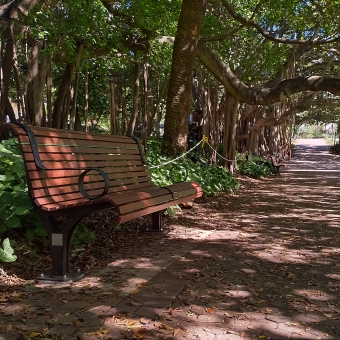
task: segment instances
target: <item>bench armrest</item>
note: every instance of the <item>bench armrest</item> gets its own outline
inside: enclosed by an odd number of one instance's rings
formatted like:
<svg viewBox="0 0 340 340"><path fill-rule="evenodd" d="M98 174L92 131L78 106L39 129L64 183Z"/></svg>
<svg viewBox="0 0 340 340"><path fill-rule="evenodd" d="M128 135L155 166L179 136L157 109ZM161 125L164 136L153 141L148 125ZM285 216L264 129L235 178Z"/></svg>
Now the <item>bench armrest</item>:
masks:
<svg viewBox="0 0 340 340"><path fill-rule="evenodd" d="M82 172L78 180L78 187L81 194L85 197L91 200L93 200L99 198L103 196L108 192L110 185L110 181L107 174L101 169L97 168L89 168ZM84 181L83 183L85 176L91 171L95 171L102 175L103 179L104 177L105 186L102 193L98 195L92 195L92 196L87 193L84 187Z"/></svg>

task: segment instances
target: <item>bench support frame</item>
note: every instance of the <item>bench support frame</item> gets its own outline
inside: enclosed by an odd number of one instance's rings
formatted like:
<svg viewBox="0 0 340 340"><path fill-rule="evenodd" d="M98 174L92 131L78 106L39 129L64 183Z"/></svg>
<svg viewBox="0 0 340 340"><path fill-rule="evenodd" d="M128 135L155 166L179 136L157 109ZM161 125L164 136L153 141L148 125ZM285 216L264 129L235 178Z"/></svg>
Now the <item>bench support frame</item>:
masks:
<svg viewBox="0 0 340 340"><path fill-rule="evenodd" d="M161 232L163 231L162 226L162 214L163 210L152 213L152 229L147 229L147 232Z"/></svg>
<svg viewBox="0 0 340 340"><path fill-rule="evenodd" d="M60 211L50 212L44 211L40 209L35 209L44 226L48 236L50 244L50 252L52 260L52 270L48 273L42 273L38 275L37 280L45 283L60 282L70 282L78 280L85 275L79 269L72 273L69 269L69 251L71 239L73 233L80 220L90 213L96 211L111 208L113 206L104 203L88 205L85 210L84 207L77 207ZM62 227L57 224L56 217L66 217L66 222Z"/></svg>
<svg viewBox="0 0 340 340"><path fill-rule="evenodd" d="M69 270L69 252L72 235L78 224L86 215L99 210L114 209L110 204L103 202L86 206L86 210L84 207L77 207L60 211L53 211L49 212L38 209L35 209L44 226L49 238L50 246L50 252L52 260L52 268L50 272L46 273L42 273L38 275L37 280L44 283L69 282L76 281L84 277L84 273L79 269L72 271ZM152 229L146 230L149 232L162 232L162 216L163 210L161 210L151 214L152 222ZM57 217L63 217L67 219L63 227L59 226L56 220Z"/></svg>

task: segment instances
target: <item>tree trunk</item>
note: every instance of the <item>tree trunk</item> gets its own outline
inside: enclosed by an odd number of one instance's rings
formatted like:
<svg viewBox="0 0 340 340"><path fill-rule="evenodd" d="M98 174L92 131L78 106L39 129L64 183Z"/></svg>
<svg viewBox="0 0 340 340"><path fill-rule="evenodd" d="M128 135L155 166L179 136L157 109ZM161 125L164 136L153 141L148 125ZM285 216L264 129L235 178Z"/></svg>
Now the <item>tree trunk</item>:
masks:
<svg viewBox="0 0 340 340"><path fill-rule="evenodd" d="M236 162L235 158L236 154L236 145L235 141L236 131L236 127L238 108L239 106L237 101L225 90L225 99L224 124L223 152L222 155L224 158L223 162L224 166L228 168L232 173L236 168Z"/></svg>
<svg viewBox="0 0 340 340"><path fill-rule="evenodd" d="M47 73L46 80L46 90L47 96L46 94L47 102L47 125L48 127L52 127L52 116L53 110L52 97L53 83L52 68L52 64L50 63Z"/></svg>
<svg viewBox="0 0 340 340"><path fill-rule="evenodd" d="M152 115L149 120L148 123L148 129L147 127L148 134L148 138L149 138L153 130L155 130L157 136L159 136L159 129L161 117L160 108L161 101L163 97L165 90L167 84L165 80L161 83L159 90L158 91L158 97L155 105L152 111ZM154 125L154 120L156 116L155 128Z"/></svg>
<svg viewBox="0 0 340 340"><path fill-rule="evenodd" d="M124 84L122 84L121 89L121 103L122 111L121 128L121 135L125 135L127 130L127 113L126 102L125 93Z"/></svg>
<svg viewBox="0 0 340 340"><path fill-rule="evenodd" d="M143 82L144 94L143 99L144 97L143 106L143 113L142 124L143 128L142 133L142 142L144 146L145 148L147 144L147 139L148 133L147 129L148 125L148 120L151 118L152 114L149 110L148 102L149 94L150 94L148 88L148 67L147 58L145 58L145 61L143 67Z"/></svg>
<svg viewBox="0 0 340 340"><path fill-rule="evenodd" d="M47 73L50 66L50 57L46 55L41 56L42 44L34 41L32 44L31 51L28 64L26 80L27 88L27 102L26 106L27 120L31 122L34 125L39 126L46 125L43 122L43 105L44 89L46 78Z"/></svg>
<svg viewBox="0 0 340 340"><path fill-rule="evenodd" d="M57 98L54 105L53 114L53 121L52 126L55 128L60 128L61 119L64 101L66 96L69 91L74 74L80 63L83 54L84 48L81 44L78 49L76 57L74 62L67 65L65 69L63 77L62 82L59 89Z"/></svg>
<svg viewBox="0 0 340 340"><path fill-rule="evenodd" d="M18 114L19 122L21 117L25 117L25 110L23 96L23 92L21 86L20 78L20 74L18 62L17 49L17 43L14 43L13 48L13 67L15 83L16 87L17 97L17 102Z"/></svg>
<svg viewBox="0 0 340 340"><path fill-rule="evenodd" d="M1 118L1 122L5 121L7 114L11 120L16 120L13 109L11 105L8 97L10 80L11 72L13 64L13 49L14 45L13 40L10 33L11 29L11 24L7 31L6 36L8 36L5 49L4 54L2 58L2 65L1 72L2 70L1 85Z"/></svg>
<svg viewBox="0 0 340 340"><path fill-rule="evenodd" d="M76 71L76 72L73 89L72 94L72 105L70 113L70 130L74 130L75 128L76 118L76 114L77 100L79 88L80 78L79 70Z"/></svg>
<svg viewBox="0 0 340 340"><path fill-rule="evenodd" d="M89 115L88 117L89 109L89 98L88 83L89 75L88 71L88 67L86 67L85 72L84 86L85 98L84 114L85 126L85 131L88 132L89 128Z"/></svg>
<svg viewBox="0 0 340 340"><path fill-rule="evenodd" d="M167 101L167 109L165 119L164 134L163 138L167 145L168 151L173 154L177 152L183 152L187 146L187 139L191 99L192 77L195 63L197 44L200 33L203 23L207 4L207 0L183 0L173 50L172 64Z"/></svg>
<svg viewBox="0 0 340 340"><path fill-rule="evenodd" d="M138 114L139 93L140 85L140 81L139 76L140 78L140 63L135 63L135 78L133 96L133 108L131 116L129 122L127 130L127 135L129 136L133 136L134 134L134 130Z"/></svg>
<svg viewBox="0 0 340 340"><path fill-rule="evenodd" d="M110 134L115 135L117 134L117 126L116 107L116 101L115 90L116 88L115 79L113 76L109 78L110 94Z"/></svg>

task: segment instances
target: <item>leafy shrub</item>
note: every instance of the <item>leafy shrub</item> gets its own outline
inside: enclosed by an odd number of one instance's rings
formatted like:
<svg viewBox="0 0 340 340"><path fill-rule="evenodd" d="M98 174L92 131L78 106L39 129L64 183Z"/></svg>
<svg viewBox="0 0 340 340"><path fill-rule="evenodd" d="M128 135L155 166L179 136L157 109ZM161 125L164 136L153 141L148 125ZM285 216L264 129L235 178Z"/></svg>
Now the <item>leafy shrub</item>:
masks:
<svg viewBox="0 0 340 340"><path fill-rule="evenodd" d="M22 216L29 214L32 207L31 203L27 194L26 178L24 166L20 153L18 150L16 140L11 139L3 141L0 145L0 233L7 231L9 229L16 228L21 226Z"/></svg>
<svg viewBox="0 0 340 340"><path fill-rule="evenodd" d="M1 141L0 148L0 235L3 235L13 228L26 227L26 236L31 239L38 235L46 235L41 223L34 212L32 205L27 192L26 176L22 156L19 150L17 140L15 139ZM6 249L7 255L0 251L0 260L5 261L16 260L12 252L9 257L10 243L5 240L3 242L4 250Z"/></svg>
<svg viewBox="0 0 340 340"><path fill-rule="evenodd" d="M172 163L165 165L163 165L170 162L174 159L164 154L161 149L161 141L156 139L148 141L147 157L147 161L150 167L152 178L155 183L159 186L163 186L182 181L186 178L187 181L194 181L201 185L205 195L213 195L225 191L231 192L235 190L239 187L238 180L234 178L232 174L223 167L210 165L202 161L193 161L191 156L182 157Z"/></svg>
<svg viewBox="0 0 340 340"><path fill-rule="evenodd" d="M267 160L261 157L255 156L249 156L246 158L241 155L238 155L237 159L237 163L239 170L240 174L250 177L255 178L266 177L275 172L275 170L271 163Z"/></svg>

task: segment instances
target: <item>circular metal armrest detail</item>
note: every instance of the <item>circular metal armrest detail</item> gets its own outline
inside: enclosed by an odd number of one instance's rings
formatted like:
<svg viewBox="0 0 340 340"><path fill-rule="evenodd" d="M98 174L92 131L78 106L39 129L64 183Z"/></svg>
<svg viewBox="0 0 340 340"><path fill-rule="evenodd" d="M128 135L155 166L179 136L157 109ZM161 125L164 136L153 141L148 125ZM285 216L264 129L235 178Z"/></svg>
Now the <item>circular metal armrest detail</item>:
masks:
<svg viewBox="0 0 340 340"><path fill-rule="evenodd" d="M96 168L90 168L92 169L87 169L79 176L78 183L78 187L81 194L85 197L91 200L93 200L99 198L103 196L108 192L110 185L110 181L107 175L102 169ZM98 195L94 195L92 196L87 193L84 187L84 185L83 181L85 177L90 171L95 171L102 175L102 178L103 176L105 182L105 186L102 193Z"/></svg>

